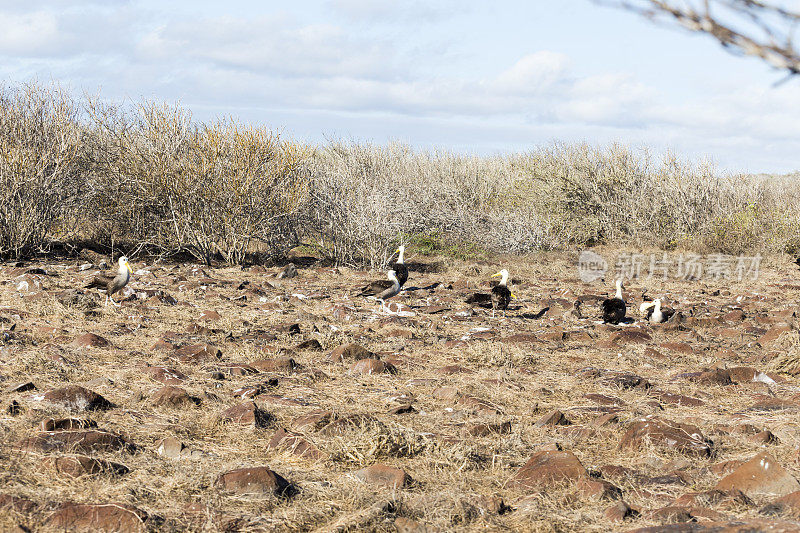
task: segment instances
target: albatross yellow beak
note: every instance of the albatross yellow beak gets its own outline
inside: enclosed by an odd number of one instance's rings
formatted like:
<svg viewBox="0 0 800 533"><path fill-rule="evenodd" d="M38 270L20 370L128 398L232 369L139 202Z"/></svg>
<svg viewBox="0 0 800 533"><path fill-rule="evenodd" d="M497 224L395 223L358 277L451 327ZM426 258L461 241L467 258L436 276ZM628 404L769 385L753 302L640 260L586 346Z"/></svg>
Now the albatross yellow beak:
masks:
<svg viewBox="0 0 800 533"><path fill-rule="evenodd" d="M497 272L499 273L492 274L491 277L495 277L503 275L502 274L502 272Z"/></svg>
<svg viewBox="0 0 800 533"><path fill-rule="evenodd" d="M513 293L511 293L511 297L514 299L517 299L516 295Z"/></svg>

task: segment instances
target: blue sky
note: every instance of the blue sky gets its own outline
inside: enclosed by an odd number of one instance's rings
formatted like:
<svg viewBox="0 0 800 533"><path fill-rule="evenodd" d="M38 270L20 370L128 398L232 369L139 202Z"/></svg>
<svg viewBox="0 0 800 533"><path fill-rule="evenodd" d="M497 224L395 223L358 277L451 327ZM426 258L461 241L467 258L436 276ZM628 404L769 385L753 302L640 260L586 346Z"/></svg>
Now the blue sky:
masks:
<svg viewBox="0 0 800 533"><path fill-rule="evenodd" d="M661 153L668 149L690 159L710 159L727 171L786 172L800 169L800 78L775 86L784 76L756 60L731 56L710 39L676 29L660 27L627 12L596 5L589 0L408 1L385 0L231 1L135 0L30 0L0 3L0 75L6 83L55 80L74 90L116 100L150 98L183 103L199 121L225 115L280 129L287 136L315 142L333 138L381 143L398 140L420 148L439 148L479 154L526 150L554 141L621 142Z"/></svg>

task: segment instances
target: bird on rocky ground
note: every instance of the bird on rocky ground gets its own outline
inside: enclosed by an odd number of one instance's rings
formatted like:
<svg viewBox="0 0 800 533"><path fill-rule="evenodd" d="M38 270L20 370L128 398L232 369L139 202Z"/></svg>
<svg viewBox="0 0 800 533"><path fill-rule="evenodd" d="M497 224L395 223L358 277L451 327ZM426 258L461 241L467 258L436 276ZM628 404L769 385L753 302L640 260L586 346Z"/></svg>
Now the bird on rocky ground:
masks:
<svg viewBox="0 0 800 533"><path fill-rule="evenodd" d="M127 257L123 256L118 260L119 269L116 273L112 271L103 272L96 274L90 283L85 286L85 288L97 288L106 291L106 299L104 305L108 305L109 299L115 307L122 305L117 303L113 300L113 294L119 291L129 283L131 273L131 269Z"/></svg>
<svg viewBox="0 0 800 533"><path fill-rule="evenodd" d="M391 264L391 269L395 271L398 281L402 288L408 279L408 269L404 262L404 256L405 246L401 245L396 251L398 253L398 257L397 261Z"/></svg>
<svg viewBox="0 0 800 533"><path fill-rule="evenodd" d="M494 317L495 312L498 308L503 311L503 315L505 316L505 312L512 298L516 298L507 285L509 274L506 269L502 269L501 271L492 275L491 277L501 276L499 284L492 288L491 292L492 310L492 316Z"/></svg>
<svg viewBox="0 0 800 533"><path fill-rule="evenodd" d="M602 309L603 321L605 323L617 324L625 318L626 312L626 304L622 296L623 283L622 279L616 279L616 291L615 296L604 300L601 305Z"/></svg>
<svg viewBox="0 0 800 533"><path fill-rule="evenodd" d="M640 306L640 310L647 320L654 324L666 322L675 314L674 310L668 307L662 307L660 297L651 302L645 302Z"/></svg>
<svg viewBox="0 0 800 533"><path fill-rule="evenodd" d="M373 298L381 302L381 308L385 307L385 300L394 296L400 292L401 285L394 270L387 271L387 280L377 280L361 288L357 294L357 296Z"/></svg>

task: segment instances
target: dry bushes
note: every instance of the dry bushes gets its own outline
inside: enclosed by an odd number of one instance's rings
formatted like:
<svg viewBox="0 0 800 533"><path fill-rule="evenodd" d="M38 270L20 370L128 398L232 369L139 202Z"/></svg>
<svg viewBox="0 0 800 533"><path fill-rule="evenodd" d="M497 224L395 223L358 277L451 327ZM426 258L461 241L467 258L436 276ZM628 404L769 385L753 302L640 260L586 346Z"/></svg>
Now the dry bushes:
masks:
<svg viewBox="0 0 800 533"><path fill-rule="evenodd" d="M142 249L163 253L188 252L207 264L215 258L238 264L256 252L263 259L277 258L301 242L315 246L322 256L340 264L384 266L397 243L461 258L475 258L487 252L512 254L604 244L730 253L800 252L800 196L796 176L783 178L722 175L709 165L690 165L669 155L659 162L648 154L617 145L602 147L557 144L522 154L487 157L416 151L402 144L379 145L333 142L314 148L281 139L274 131L223 120L197 124L183 107L144 102L134 107L121 107L90 99L82 104L86 114L59 89L33 86L3 90L0 100L0 256L21 256L44 248L52 239L83 238L106 248L122 247L130 254Z"/></svg>
<svg viewBox="0 0 800 533"><path fill-rule="evenodd" d="M535 250L550 246L543 223L525 206L504 205L498 209L498 200L512 184L514 177L508 160L501 158L485 158L461 156L445 153L419 153L401 144L391 144L384 147L362 144L332 142L315 153L309 213L312 239L326 256L340 263L383 265L398 241L432 236L446 241L474 244L487 249L515 253Z"/></svg>
<svg viewBox="0 0 800 533"><path fill-rule="evenodd" d="M299 242L293 217L304 201L308 185L305 148L283 140L274 132L225 121L208 124L193 124L189 113L179 107L142 103L134 114L93 101L89 107L93 123L94 195L89 213L95 218L96 238L107 239L114 236L140 246L149 245L168 252L183 250L208 263L217 256L230 263L241 263L248 254L257 251L270 255L280 255Z"/></svg>
<svg viewBox="0 0 800 533"><path fill-rule="evenodd" d="M337 262L380 266L399 239L441 253L466 256L465 250L513 253L601 244L629 245L643 247L688 248L727 253L796 251L800 246L800 197L796 191L796 180L723 175L707 164L692 165L668 155L658 162L647 152L636 153L621 145L600 146L556 144L524 154L482 158L442 153L415 152L403 145L378 146L333 143L318 151L314 159L311 212L315 239L320 249Z"/></svg>
<svg viewBox="0 0 800 533"><path fill-rule="evenodd" d="M52 238L66 238L64 230L70 226L64 220L77 205L83 186L81 131L77 118L78 112L75 103L61 89L27 85L19 88L0 88L0 257L19 257L45 249Z"/></svg>

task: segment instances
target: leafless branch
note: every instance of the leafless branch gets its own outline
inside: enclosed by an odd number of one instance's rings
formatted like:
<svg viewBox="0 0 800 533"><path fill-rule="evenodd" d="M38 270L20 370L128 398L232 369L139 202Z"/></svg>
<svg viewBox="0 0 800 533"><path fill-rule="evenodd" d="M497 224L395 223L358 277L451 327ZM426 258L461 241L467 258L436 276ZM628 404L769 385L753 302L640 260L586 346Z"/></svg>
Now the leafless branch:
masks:
<svg viewBox="0 0 800 533"><path fill-rule="evenodd" d="M800 54L793 44L793 33L800 20L800 13L783 7L779 1L751 0L593 0L598 4L622 7L656 21L675 22L689 30L708 34L729 50L735 53L759 57L774 67L788 72L792 75L800 73Z"/></svg>

